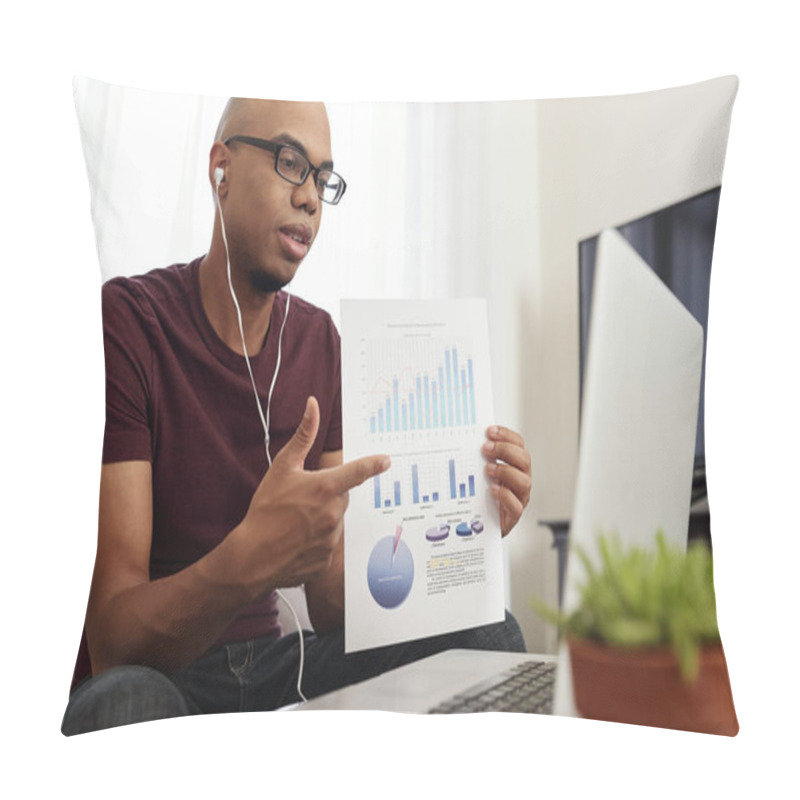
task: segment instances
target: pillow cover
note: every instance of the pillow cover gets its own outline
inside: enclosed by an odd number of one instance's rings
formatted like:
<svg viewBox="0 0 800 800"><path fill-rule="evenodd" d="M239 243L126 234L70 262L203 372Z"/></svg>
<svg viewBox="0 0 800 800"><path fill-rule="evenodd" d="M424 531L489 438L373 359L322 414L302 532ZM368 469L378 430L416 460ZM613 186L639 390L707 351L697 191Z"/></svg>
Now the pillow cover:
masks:
<svg viewBox="0 0 800 800"><path fill-rule="evenodd" d="M507 543L509 608L519 621L529 652L555 652L557 634L530 609L532 595L558 602L563 575L542 519L551 523L563 560L574 491L581 393L596 239L605 227L619 230L705 327L714 233L736 78L722 78L694 85L630 96L484 103L343 103L327 105L336 170L345 176L349 190L339 206L325 209L320 238L291 283L291 290L337 318L341 297L412 297L485 296L488 302L498 421L521 432L534 459L532 503ZM207 158L226 98L163 94L130 89L81 78L75 80L75 99L92 199L92 214L102 279L134 275L201 256L209 247L215 210ZM690 538L710 541L710 519L705 491L704 410L700 405ZM88 674L86 651L83 647L74 682Z"/></svg>

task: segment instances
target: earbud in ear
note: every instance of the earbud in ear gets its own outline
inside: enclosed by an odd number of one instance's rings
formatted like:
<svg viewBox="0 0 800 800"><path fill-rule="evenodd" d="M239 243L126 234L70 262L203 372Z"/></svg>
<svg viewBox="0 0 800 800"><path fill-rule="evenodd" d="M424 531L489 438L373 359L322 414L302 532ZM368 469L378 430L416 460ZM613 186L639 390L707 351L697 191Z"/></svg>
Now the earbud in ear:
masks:
<svg viewBox="0 0 800 800"><path fill-rule="evenodd" d="M214 171L214 178L216 187L218 188L220 183L224 180L224 171L221 167L217 167Z"/></svg>

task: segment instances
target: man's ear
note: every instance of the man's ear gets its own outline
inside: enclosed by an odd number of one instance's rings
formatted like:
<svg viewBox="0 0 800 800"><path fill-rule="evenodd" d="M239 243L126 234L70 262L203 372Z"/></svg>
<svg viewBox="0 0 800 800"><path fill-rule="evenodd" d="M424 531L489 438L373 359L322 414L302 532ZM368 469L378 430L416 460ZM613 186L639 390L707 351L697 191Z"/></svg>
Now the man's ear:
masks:
<svg viewBox="0 0 800 800"><path fill-rule="evenodd" d="M220 141L216 141L212 147L209 156L209 178L213 191L223 197L227 190L226 182L227 168L229 161L229 152L227 147Z"/></svg>

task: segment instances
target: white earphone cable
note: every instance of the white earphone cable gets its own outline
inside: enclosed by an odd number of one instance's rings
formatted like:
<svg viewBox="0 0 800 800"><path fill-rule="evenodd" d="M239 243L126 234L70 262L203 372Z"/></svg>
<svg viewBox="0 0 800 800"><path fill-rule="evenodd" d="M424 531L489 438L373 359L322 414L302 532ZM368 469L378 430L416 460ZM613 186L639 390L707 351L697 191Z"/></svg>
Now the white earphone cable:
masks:
<svg viewBox="0 0 800 800"><path fill-rule="evenodd" d="M272 461L269 449L269 419L271 400L281 363L281 353L283 333L288 317L291 295L287 294L286 308L279 335L277 362L267 397L266 416L262 410L254 377L247 351L245 340L241 310L233 286L229 251L223 214L217 190L215 196L220 218L222 236L226 254L228 287L235 307L244 356L255 397L257 410L264 430L265 440L265 447L268 465L272 467ZM300 660L297 684L297 692L303 702L308 702L301 688L304 664L304 638L301 624L293 606L280 590L276 589L277 594L290 610L296 625L299 639L300 651Z"/></svg>
<svg viewBox="0 0 800 800"><path fill-rule="evenodd" d="M283 334L288 316L291 298L291 295L287 293L286 298L286 307L279 335L277 361L271 384L269 390L266 411L265 427L266 431L267 458L270 467L272 463L269 451L269 427L271 399L281 365L282 345Z"/></svg>
<svg viewBox="0 0 800 800"><path fill-rule="evenodd" d="M289 609L293 617L296 626L299 639L300 651L300 657L298 675L296 687L299 696L303 702L307 702L307 698L303 693L301 687L302 679L304 668L304 638L301 624L297 614L291 603L279 589L276 589L276 593Z"/></svg>

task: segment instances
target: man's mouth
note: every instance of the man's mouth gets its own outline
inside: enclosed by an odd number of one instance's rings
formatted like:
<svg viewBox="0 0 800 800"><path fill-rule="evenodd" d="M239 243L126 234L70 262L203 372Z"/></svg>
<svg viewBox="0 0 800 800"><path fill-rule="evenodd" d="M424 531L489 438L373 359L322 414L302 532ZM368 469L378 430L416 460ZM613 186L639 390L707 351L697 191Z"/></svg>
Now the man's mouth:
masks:
<svg viewBox="0 0 800 800"><path fill-rule="evenodd" d="M303 225L290 225L279 228L279 231L284 251L288 257L295 260L299 260L305 257L310 247L313 236L311 229L307 226Z"/></svg>

